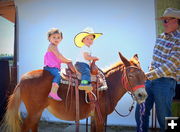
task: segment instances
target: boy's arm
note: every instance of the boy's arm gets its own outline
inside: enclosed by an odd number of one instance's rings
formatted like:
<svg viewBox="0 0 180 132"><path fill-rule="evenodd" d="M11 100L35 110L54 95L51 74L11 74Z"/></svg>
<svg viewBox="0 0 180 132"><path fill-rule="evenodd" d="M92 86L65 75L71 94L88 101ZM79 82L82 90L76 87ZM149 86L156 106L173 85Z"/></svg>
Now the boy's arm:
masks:
<svg viewBox="0 0 180 132"><path fill-rule="evenodd" d="M89 55L89 53L88 52L84 52L83 54L85 59L87 60L94 61L92 60L97 61L100 59L94 56Z"/></svg>
<svg viewBox="0 0 180 132"><path fill-rule="evenodd" d="M72 62L72 61L66 58L58 51L57 47L52 45L52 46L49 47L50 51L54 53L58 59L60 59L63 63L67 63Z"/></svg>

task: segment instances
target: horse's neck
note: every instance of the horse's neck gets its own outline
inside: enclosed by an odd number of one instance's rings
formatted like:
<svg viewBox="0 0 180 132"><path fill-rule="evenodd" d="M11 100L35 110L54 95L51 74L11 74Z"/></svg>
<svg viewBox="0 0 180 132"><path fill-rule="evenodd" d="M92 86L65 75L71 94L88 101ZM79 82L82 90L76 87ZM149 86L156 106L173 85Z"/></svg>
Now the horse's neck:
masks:
<svg viewBox="0 0 180 132"><path fill-rule="evenodd" d="M108 94L107 95L109 99L110 105L112 106L113 110L114 108L117 104L118 102L121 98L126 92L126 91L123 86L121 81L122 73L119 69L118 71L116 71L107 77L106 78L107 83L108 87L108 91L107 89Z"/></svg>

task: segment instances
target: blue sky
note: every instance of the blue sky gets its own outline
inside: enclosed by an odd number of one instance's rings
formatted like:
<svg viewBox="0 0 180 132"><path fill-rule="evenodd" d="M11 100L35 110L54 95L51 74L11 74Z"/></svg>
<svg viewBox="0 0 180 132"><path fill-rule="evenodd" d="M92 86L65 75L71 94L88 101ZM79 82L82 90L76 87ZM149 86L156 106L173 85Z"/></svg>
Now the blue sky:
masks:
<svg viewBox="0 0 180 132"><path fill-rule="evenodd" d="M43 66L43 57L49 43L47 40L47 32L50 28L55 27L59 28L63 32L64 38L59 47L60 52L67 57L75 61L79 50L74 44L73 39L76 34L80 32L87 27L92 27L95 32L100 32L104 35L94 41L94 45L92 46L94 55L98 56L100 59L100 61L96 63L101 67L105 67L110 65L114 63L119 60L118 53L120 51L129 59L136 53L138 53L140 60L145 71L146 71L151 59L152 53L152 49L154 45L155 37L155 20L154 5L153 1L145 0L139 0L135 3L134 0L113 0L109 1L99 0L91 0L93 1L81 0L74 1L68 0L53 0L53 2L49 0L44 0L44 4L39 0L28 0L26 1L16 0L16 4L18 5L19 26L19 57L20 65L22 61L23 65L20 71L20 74ZM23 64L27 60L31 60L33 57L33 64L29 65L28 63Z"/></svg>
<svg viewBox="0 0 180 132"><path fill-rule="evenodd" d="M0 16L0 54L5 54L5 53L9 54L13 54L13 52L14 46L13 48L14 42L14 23L11 22L4 18Z"/></svg>

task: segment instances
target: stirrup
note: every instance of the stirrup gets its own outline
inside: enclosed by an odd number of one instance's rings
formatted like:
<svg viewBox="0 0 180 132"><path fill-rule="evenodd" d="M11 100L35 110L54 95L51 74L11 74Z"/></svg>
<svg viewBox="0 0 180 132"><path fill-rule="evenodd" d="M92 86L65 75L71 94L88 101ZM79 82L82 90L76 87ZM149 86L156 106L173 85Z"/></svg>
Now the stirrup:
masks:
<svg viewBox="0 0 180 132"><path fill-rule="evenodd" d="M93 90L93 87L90 85L79 85L78 89L80 90L91 91Z"/></svg>
<svg viewBox="0 0 180 132"><path fill-rule="evenodd" d="M88 102L88 104L92 102L88 101L87 97L88 93L90 93L94 96L94 100L92 101L96 102L97 100L97 98L95 94L91 91L87 92L85 92L85 100L87 104Z"/></svg>

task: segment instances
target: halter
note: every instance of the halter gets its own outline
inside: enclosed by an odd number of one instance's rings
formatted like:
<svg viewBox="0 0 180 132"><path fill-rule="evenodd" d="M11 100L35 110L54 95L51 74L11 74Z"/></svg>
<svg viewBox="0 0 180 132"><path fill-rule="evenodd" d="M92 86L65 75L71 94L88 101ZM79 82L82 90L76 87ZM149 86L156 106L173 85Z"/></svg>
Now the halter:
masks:
<svg viewBox="0 0 180 132"><path fill-rule="evenodd" d="M129 66L126 68L125 66L124 68L122 76L122 80L121 80L123 85L126 90L132 93L138 89L138 88L145 87L145 85L144 84L138 85L133 87L129 80L130 80L127 75L127 70L131 68L134 68L140 70L140 69L134 66Z"/></svg>

